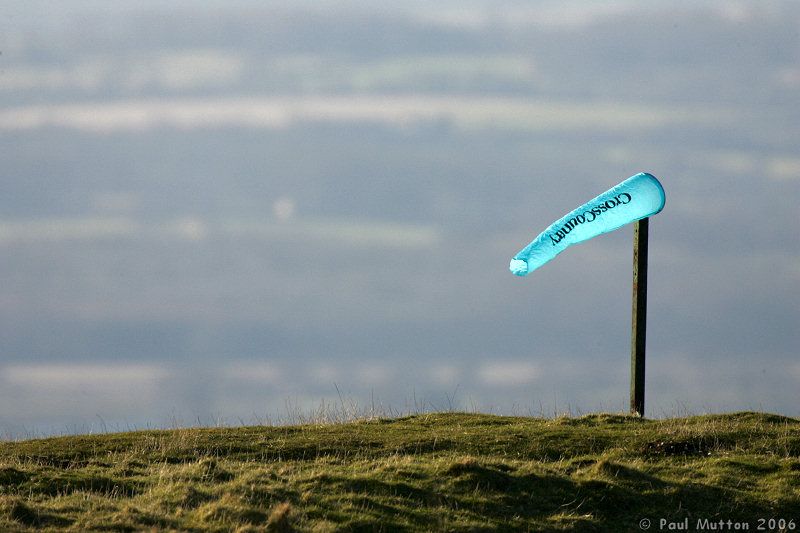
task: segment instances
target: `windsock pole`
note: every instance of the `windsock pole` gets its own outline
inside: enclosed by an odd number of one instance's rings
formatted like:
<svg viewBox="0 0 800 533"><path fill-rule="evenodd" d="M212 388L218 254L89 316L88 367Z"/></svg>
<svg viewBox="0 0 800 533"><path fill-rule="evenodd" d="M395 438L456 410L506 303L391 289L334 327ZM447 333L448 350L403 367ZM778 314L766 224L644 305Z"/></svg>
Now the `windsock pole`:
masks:
<svg viewBox="0 0 800 533"><path fill-rule="evenodd" d="M632 415L644 416L645 396L645 352L646 330L647 282L648 250L648 235L649 217L634 222L633 263L632 310L630 410Z"/></svg>

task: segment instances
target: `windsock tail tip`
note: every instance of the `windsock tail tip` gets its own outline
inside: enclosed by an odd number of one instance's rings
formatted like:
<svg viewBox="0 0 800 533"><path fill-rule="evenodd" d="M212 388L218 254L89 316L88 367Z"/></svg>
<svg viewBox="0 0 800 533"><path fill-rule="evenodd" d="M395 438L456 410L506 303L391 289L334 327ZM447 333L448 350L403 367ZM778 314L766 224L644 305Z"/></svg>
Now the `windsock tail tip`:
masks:
<svg viewBox="0 0 800 533"><path fill-rule="evenodd" d="M524 276L528 274L528 264L525 260L517 259L516 258L511 260L509 268L512 273L518 276Z"/></svg>

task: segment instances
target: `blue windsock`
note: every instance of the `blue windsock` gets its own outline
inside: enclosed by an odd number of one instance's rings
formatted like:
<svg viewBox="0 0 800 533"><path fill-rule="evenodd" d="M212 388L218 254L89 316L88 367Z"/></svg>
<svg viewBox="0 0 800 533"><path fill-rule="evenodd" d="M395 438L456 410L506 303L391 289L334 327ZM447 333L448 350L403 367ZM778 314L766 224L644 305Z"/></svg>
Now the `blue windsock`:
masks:
<svg viewBox="0 0 800 533"><path fill-rule="evenodd" d="M631 177L564 216L552 224L540 234L527 246L514 256L510 263L510 271L519 276L524 276L544 265L570 246L617 229L629 223L657 214L663 209L665 202L664 188L652 174L640 173Z"/></svg>

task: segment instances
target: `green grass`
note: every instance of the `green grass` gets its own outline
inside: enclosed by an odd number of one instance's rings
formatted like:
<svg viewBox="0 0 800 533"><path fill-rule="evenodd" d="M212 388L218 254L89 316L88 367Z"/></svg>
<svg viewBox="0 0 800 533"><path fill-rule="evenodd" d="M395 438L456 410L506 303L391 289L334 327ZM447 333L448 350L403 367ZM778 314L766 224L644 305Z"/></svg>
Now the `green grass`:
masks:
<svg viewBox="0 0 800 533"><path fill-rule="evenodd" d="M800 421L775 415L748 413L654 420L602 414L572 418L540 419L452 413L323 425L149 431L0 443L0 530L19 531L38 529L124 531L155 530L268 531L534 531L562 530L637 531L640 518L651 518L655 532L661 517L673 521L702 518L749 521L754 531L758 517L793 519L800 529Z"/></svg>

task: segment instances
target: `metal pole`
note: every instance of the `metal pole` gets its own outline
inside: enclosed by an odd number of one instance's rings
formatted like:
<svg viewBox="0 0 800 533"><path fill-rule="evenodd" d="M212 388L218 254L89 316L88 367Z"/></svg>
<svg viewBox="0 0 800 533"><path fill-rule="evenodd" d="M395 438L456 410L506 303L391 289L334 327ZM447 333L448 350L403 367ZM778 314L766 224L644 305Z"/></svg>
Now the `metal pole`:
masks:
<svg viewBox="0 0 800 533"><path fill-rule="evenodd" d="M631 373L630 406L631 414L644 416L645 394L645 352L646 330L647 282L648 248L648 234L649 218L644 218L634 223L633 264L632 317L631 344Z"/></svg>

